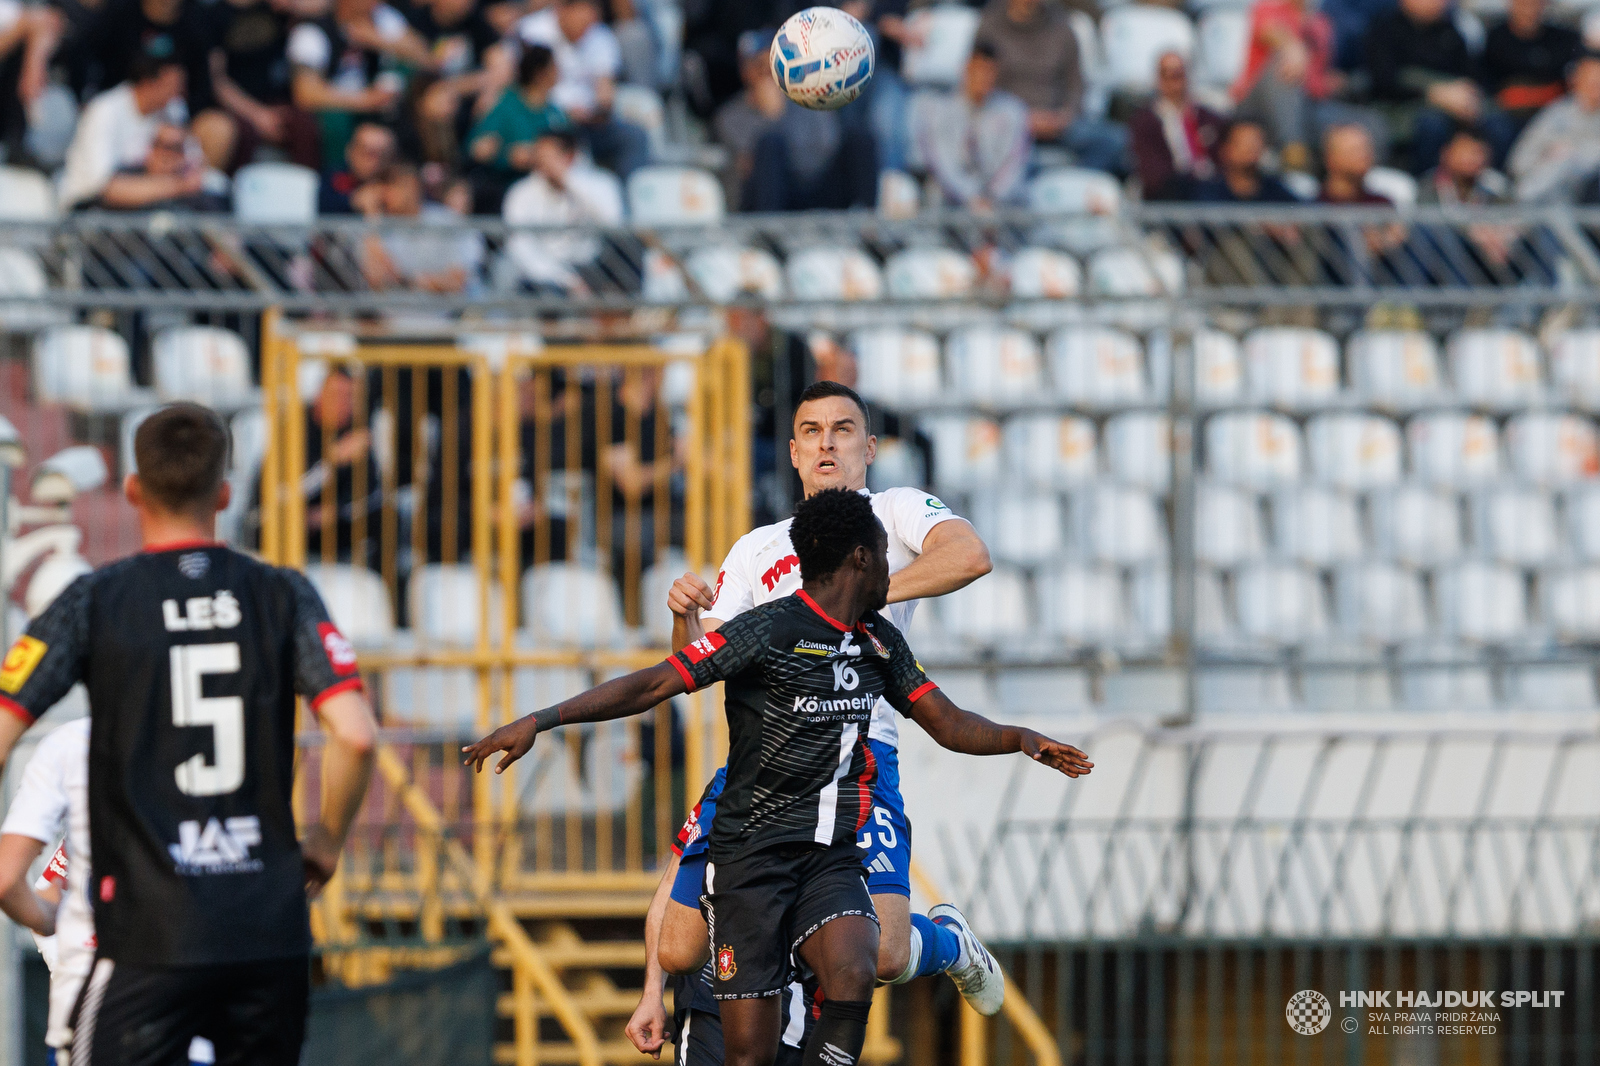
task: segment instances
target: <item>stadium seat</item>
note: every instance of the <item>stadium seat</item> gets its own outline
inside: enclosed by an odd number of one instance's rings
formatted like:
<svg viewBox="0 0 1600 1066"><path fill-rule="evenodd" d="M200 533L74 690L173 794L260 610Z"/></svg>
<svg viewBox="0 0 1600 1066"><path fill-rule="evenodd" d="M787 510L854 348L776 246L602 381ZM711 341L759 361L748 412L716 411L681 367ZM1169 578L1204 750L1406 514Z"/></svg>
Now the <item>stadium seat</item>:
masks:
<svg viewBox="0 0 1600 1066"><path fill-rule="evenodd" d="M243 339L233 331L216 327L191 326L162 330L151 344L155 386L160 397L165 401L190 400L225 410L235 410L259 403L260 397L251 380L250 358Z"/></svg>
<svg viewBox="0 0 1600 1066"><path fill-rule="evenodd" d="M1000 425L993 420L960 416L942 415L921 420L920 426L931 442L934 468L932 474L940 492L960 491L991 486L1001 477L1002 435Z"/></svg>
<svg viewBox="0 0 1600 1066"><path fill-rule="evenodd" d="M1201 715L1227 715L1279 713L1292 709L1293 704L1287 670L1277 666L1248 663L1207 663L1197 666L1195 680L1196 712Z"/></svg>
<svg viewBox="0 0 1600 1066"><path fill-rule="evenodd" d="M1565 332L1550 346L1552 385L1562 398L1586 410L1600 410L1600 329L1579 329Z"/></svg>
<svg viewBox="0 0 1600 1066"><path fill-rule="evenodd" d="M1291 564L1271 562L1259 562L1244 566L1235 574L1235 600L1241 634L1250 639L1270 644L1298 644L1323 635L1327 628L1327 616L1321 584L1312 570Z"/></svg>
<svg viewBox="0 0 1600 1066"><path fill-rule="evenodd" d="M1079 647L1111 644L1122 632L1124 627L1121 577L1112 567L1062 564L1041 573L1036 582L1040 607L1040 623L1045 633L1069 647Z"/></svg>
<svg viewBox="0 0 1600 1066"><path fill-rule="evenodd" d="M1454 388L1458 398L1467 404L1494 410L1514 409L1539 400L1542 393L1538 345L1533 338L1517 330L1505 329L1462 329L1451 336L1446 346Z"/></svg>
<svg viewBox="0 0 1600 1066"><path fill-rule="evenodd" d="M629 175L626 185L626 196L630 221L639 226L653 226L687 224L713 224L721 221L725 212L723 189L719 181L710 173L696 168L652 165L639 168Z"/></svg>
<svg viewBox="0 0 1600 1066"><path fill-rule="evenodd" d="M1406 439L1411 475L1428 484L1446 487L1464 487L1492 480L1500 474L1499 434L1494 422L1487 417L1450 412L1440 412L1415 416L1406 426Z"/></svg>
<svg viewBox="0 0 1600 1066"><path fill-rule="evenodd" d="M1422 637L1427 631L1428 623L1421 579L1416 572L1392 563L1354 562L1335 569L1333 580L1335 618L1340 631L1350 639L1372 644L1391 645Z"/></svg>
<svg viewBox="0 0 1600 1066"><path fill-rule="evenodd" d="M1204 406L1220 406L1239 402L1244 394L1243 359L1239 343L1232 334L1212 329L1198 329L1193 337L1194 371L1194 389L1196 402Z"/></svg>
<svg viewBox="0 0 1600 1066"><path fill-rule="evenodd" d="M1127 298L1174 296L1184 292L1184 263L1175 253L1162 248L1127 245L1102 249L1091 256L1088 267L1088 287L1091 294L1108 297Z"/></svg>
<svg viewBox="0 0 1600 1066"><path fill-rule="evenodd" d="M877 212L880 217L892 219L914 219L921 209L921 191L915 178L902 170L883 169L879 172L877 207Z"/></svg>
<svg viewBox="0 0 1600 1066"><path fill-rule="evenodd" d="M1043 493L1012 493L992 491L973 495L969 518L997 559L1026 566L1041 564L1059 556L1063 546L1063 512L1060 497Z"/></svg>
<svg viewBox="0 0 1600 1066"><path fill-rule="evenodd" d="M960 298L970 294L977 279L977 269L969 256L947 248L917 247L900 252L887 259L884 271L889 298L911 300L922 299L939 300Z"/></svg>
<svg viewBox="0 0 1600 1066"><path fill-rule="evenodd" d="M1346 713L1354 709L1371 712L1383 712L1393 710L1395 698L1388 670L1381 666L1345 662L1325 663L1306 661L1301 667L1301 694L1307 709L1316 712Z"/></svg>
<svg viewBox="0 0 1600 1066"><path fill-rule="evenodd" d="M228 480L231 490L229 505L217 515L218 539L237 547L244 547L244 520L252 505L252 497L268 445L269 431L264 411L259 408L250 408L235 414L229 423L233 444ZM125 445L131 455L131 437Z"/></svg>
<svg viewBox="0 0 1600 1066"><path fill-rule="evenodd" d="M1575 557L1581 560L1600 562L1600 486L1585 484L1571 489L1564 496L1564 512L1568 542Z"/></svg>
<svg viewBox="0 0 1600 1066"><path fill-rule="evenodd" d="M1505 438L1512 473L1520 479L1542 485L1561 485L1600 477L1600 448L1594 422L1578 415L1546 412L1530 412L1513 416L1506 425Z"/></svg>
<svg viewBox="0 0 1600 1066"><path fill-rule="evenodd" d="M847 337L847 347L856 354L858 374L857 388L862 396L900 408L937 402L944 390L938 341L931 333L894 326L880 326L856 331Z"/></svg>
<svg viewBox="0 0 1600 1066"><path fill-rule="evenodd" d="M1367 490L1397 483L1401 478L1402 458L1401 436L1396 424L1382 416L1350 412L1323 415L1310 419L1305 430L1306 444L1313 476L1322 483L1349 490Z"/></svg>
<svg viewBox="0 0 1600 1066"><path fill-rule="evenodd" d="M83 325L67 325L48 328L34 339L32 358L32 387L39 402L60 404L87 413L118 413L151 404L155 398L152 392L132 385L128 347L121 335L100 327Z"/></svg>
<svg viewBox="0 0 1600 1066"><path fill-rule="evenodd" d="M1082 286L1082 271L1077 261L1065 253L1045 248L1029 247L1021 250L1012 258L1009 267L1010 292L1014 299L1064 299L1079 296Z"/></svg>
<svg viewBox="0 0 1600 1066"><path fill-rule="evenodd" d="M1104 430L1104 438L1108 472L1115 479L1123 483L1154 491L1165 492L1170 485L1172 456L1171 447L1172 437L1170 420L1164 412L1138 411L1119 414L1107 420Z"/></svg>
<svg viewBox="0 0 1600 1066"><path fill-rule="evenodd" d="M1555 639L1565 642L1594 642L1600 639L1600 566L1589 566L1550 570L1540 575L1539 585L1543 617Z"/></svg>
<svg viewBox="0 0 1600 1066"><path fill-rule="evenodd" d="M659 158L666 141L666 119L664 105L660 94L651 87L622 82L615 85L611 112L619 119L642 129L649 137L652 155Z"/></svg>
<svg viewBox="0 0 1600 1066"><path fill-rule="evenodd" d="M320 179L315 170L285 162L251 163L240 168L233 178L233 203L235 220L244 223L262 225L305 225L315 222L317 215L317 199Z"/></svg>
<svg viewBox="0 0 1600 1066"><path fill-rule="evenodd" d="M1211 416L1206 423L1204 433L1207 468L1212 476L1223 482L1247 487L1268 488L1294 483L1300 478L1302 468L1300 431L1293 421L1281 415L1249 412L1229 412Z"/></svg>
<svg viewBox="0 0 1600 1066"><path fill-rule="evenodd" d="M783 269L771 254L764 250L718 245L694 250L687 258L685 265L688 275L706 296L714 302L731 302L742 295L754 295L766 300L780 300L784 293Z"/></svg>
<svg viewBox="0 0 1600 1066"><path fill-rule="evenodd" d="M1351 336L1347 346L1350 382L1358 397L1366 404L1391 411L1407 411L1439 402L1445 395L1437 346L1430 335L1423 331L1375 330L1359 332Z"/></svg>
<svg viewBox="0 0 1600 1066"><path fill-rule="evenodd" d="M672 257L658 247L646 251L642 263L642 299L648 303L670 303L689 300L690 294L684 272Z"/></svg>
<svg viewBox="0 0 1600 1066"><path fill-rule="evenodd" d="M940 628L947 634L976 647L986 647L1032 634L1034 627L1025 578L1022 572L1003 564L995 567L991 573L960 589L923 606L922 610L936 605Z"/></svg>
<svg viewBox="0 0 1600 1066"><path fill-rule="evenodd" d="M1055 395L1067 404L1092 409L1103 409L1142 403L1147 397L1143 351L1137 337L1122 331L1098 326L1073 326L1057 330L1049 336L1046 346Z"/></svg>
<svg viewBox="0 0 1600 1066"><path fill-rule="evenodd" d="M1284 327L1254 329L1244 338L1246 397L1252 403L1298 410L1324 406L1338 396L1340 384L1338 344L1333 337L1320 330Z"/></svg>
<svg viewBox="0 0 1600 1066"><path fill-rule="evenodd" d="M1230 90L1244 69L1249 47L1250 12L1246 7L1218 7L1202 13L1198 24L1194 79L1198 86L1225 91Z"/></svg>
<svg viewBox="0 0 1600 1066"><path fill-rule="evenodd" d="M591 687L591 679L588 671L574 667L521 667L513 670L513 699L517 715L529 714L579 694Z"/></svg>
<svg viewBox="0 0 1600 1066"><path fill-rule="evenodd" d="M1477 660L1445 648L1440 653L1429 649L1410 661L1403 661L1400 670L1400 690L1402 703L1409 709L1428 711L1466 711L1487 710L1495 705L1492 680L1488 669Z"/></svg>
<svg viewBox="0 0 1600 1066"><path fill-rule="evenodd" d="M1385 197L1399 208L1409 208L1416 204L1418 197L1418 189L1417 180L1409 173L1392 167L1376 166L1368 171L1363 181L1364 191Z"/></svg>
<svg viewBox="0 0 1600 1066"><path fill-rule="evenodd" d="M1277 551L1285 558L1314 567L1326 567L1362 556L1364 549L1359 511L1355 499L1346 493L1312 485L1304 485L1276 492L1272 498L1272 512Z"/></svg>
<svg viewBox="0 0 1600 1066"><path fill-rule="evenodd" d="M1462 552L1461 513L1457 497L1450 493L1412 482L1372 494L1368 499L1375 549L1385 558L1413 566L1431 566L1454 559Z"/></svg>
<svg viewBox="0 0 1600 1066"><path fill-rule="evenodd" d="M531 567L523 574L521 585L523 623L536 643L586 647L622 647L632 642L632 635L626 626L620 594L611 577L600 571L568 563L553 563Z"/></svg>
<svg viewBox="0 0 1600 1066"><path fill-rule="evenodd" d="M957 706L977 714L992 715L999 710L987 670L980 668L974 669L947 668L939 670L937 683L941 691Z"/></svg>
<svg viewBox="0 0 1600 1066"><path fill-rule="evenodd" d="M996 700L1000 711L1026 717L1033 727L1046 731L1040 718L1077 716L1092 712L1094 708L1088 672L1078 668L1013 668L1000 671L996 679ZM1057 730L1047 735L1057 735Z"/></svg>
<svg viewBox="0 0 1600 1066"><path fill-rule="evenodd" d="M1113 177L1100 171L1077 167L1061 167L1043 171L1030 181L1028 188L1029 210L1045 214L1082 216L1042 224L1034 233L1033 244L1059 246L1080 255L1117 243L1120 232L1117 216L1122 204L1122 189Z"/></svg>
<svg viewBox="0 0 1600 1066"><path fill-rule="evenodd" d="M1539 567L1555 561L1560 546L1554 499L1549 495L1531 486L1499 487L1473 496L1470 505L1475 542L1481 554L1497 562L1524 567Z"/></svg>
<svg viewBox="0 0 1600 1066"><path fill-rule="evenodd" d="M1071 493L1069 513L1073 531L1073 544L1079 556L1102 562L1120 565L1137 565L1166 558L1167 542L1165 522L1155 497L1148 492L1126 486L1102 482L1095 486Z"/></svg>
<svg viewBox="0 0 1600 1066"><path fill-rule="evenodd" d="M1232 567L1262 555L1264 543L1259 502L1254 494L1234 487L1203 481L1196 485L1194 529L1196 559L1203 564L1216 567Z"/></svg>
<svg viewBox="0 0 1600 1066"><path fill-rule="evenodd" d="M1094 423L1086 419L1048 414L1017 416L1006 421L1003 433L1004 467L1008 473L1034 488L1062 488L1081 485L1094 480L1099 472L1098 450Z"/></svg>
<svg viewBox="0 0 1600 1066"><path fill-rule="evenodd" d="M1039 345L1031 333L1018 329L984 325L959 327L946 338L945 360L950 390L964 402L985 406L1007 407L1037 401L1044 389Z"/></svg>
<svg viewBox="0 0 1600 1066"><path fill-rule="evenodd" d="M868 487L875 493L894 487L911 487L922 488L930 484L924 453L917 447L901 439L890 437L879 437L875 459L866 472Z"/></svg>
<svg viewBox="0 0 1600 1066"><path fill-rule="evenodd" d="M1523 577L1518 571L1506 566L1470 559L1444 568L1434 574L1434 591L1440 632L1450 638L1461 641L1487 643L1511 641L1522 635L1528 624L1526 598Z"/></svg>
<svg viewBox="0 0 1600 1066"><path fill-rule="evenodd" d="M1591 664L1580 662L1556 662L1519 665L1506 671L1507 703L1514 707L1536 711L1592 711L1596 705L1594 669Z"/></svg>
<svg viewBox="0 0 1600 1066"><path fill-rule="evenodd" d="M878 299L884 294L884 279L877 265L866 253L858 249L837 247L814 247L797 252L789 257L786 267L786 275L791 293L798 300L857 301Z"/></svg>
<svg viewBox="0 0 1600 1066"><path fill-rule="evenodd" d="M1135 3L1113 8L1102 16L1100 29L1108 83L1115 89L1137 94L1153 92L1155 71L1159 56L1168 51L1177 51L1188 59L1195 51L1195 29L1188 17L1175 10Z"/></svg>
<svg viewBox="0 0 1600 1066"><path fill-rule="evenodd" d="M469 563L426 564L413 570L408 581L407 611L411 632L423 643L437 642L458 645L471 645L478 641L481 600L478 576L474 567ZM497 641L503 639L504 603L500 585L491 574L488 600L489 616L488 640Z"/></svg>
<svg viewBox="0 0 1600 1066"><path fill-rule="evenodd" d="M907 17L907 28L913 40L920 40L920 46L904 48L900 74L908 84L942 87L952 87L960 81L978 28L979 13L975 8L954 4L936 4L916 11Z"/></svg>
<svg viewBox="0 0 1600 1066"><path fill-rule="evenodd" d="M0 246L0 332L27 333L70 321L70 312L42 303L10 303L7 298L16 297L27 298L45 296L49 289L49 283L43 267L35 253L27 249Z"/></svg>
<svg viewBox="0 0 1600 1066"><path fill-rule="evenodd" d="M1171 635L1171 619L1172 593L1169 572L1165 565L1147 565L1133 569L1130 585L1133 629L1138 639L1144 642L1145 649L1165 643ZM1206 567L1198 567L1194 576L1194 630L1197 637L1212 645L1231 638L1231 628L1227 615L1221 579L1217 571Z"/></svg>
<svg viewBox="0 0 1600 1066"><path fill-rule="evenodd" d="M20 223L31 222L51 222L60 217L54 191L48 178L37 171L20 167L0 166L0 222Z"/></svg>
<svg viewBox="0 0 1600 1066"><path fill-rule="evenodd" d="M310 564L305 567L305 574L326 605L332 620L342 634L358 648L385 647L393 640L395 633L394 611L389 594L381 576L370 569L343 564Z"/></svg>

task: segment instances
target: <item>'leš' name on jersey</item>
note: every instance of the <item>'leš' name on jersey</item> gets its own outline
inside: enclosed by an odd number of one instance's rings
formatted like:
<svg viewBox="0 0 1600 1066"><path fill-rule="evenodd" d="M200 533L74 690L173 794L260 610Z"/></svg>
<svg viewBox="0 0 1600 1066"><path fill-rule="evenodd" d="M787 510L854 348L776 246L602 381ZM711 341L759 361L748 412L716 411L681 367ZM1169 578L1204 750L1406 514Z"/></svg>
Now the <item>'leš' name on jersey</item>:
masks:
<svg viewBox="0 0 1600 1066"><path fill-rule="evenodd" d="M169 632L203 631L217 629L230 629L238 626L243 618L238 599L229 590L220 590L213 596L192 597L182 601L167 599L162 601L163 627Z"/></svg>

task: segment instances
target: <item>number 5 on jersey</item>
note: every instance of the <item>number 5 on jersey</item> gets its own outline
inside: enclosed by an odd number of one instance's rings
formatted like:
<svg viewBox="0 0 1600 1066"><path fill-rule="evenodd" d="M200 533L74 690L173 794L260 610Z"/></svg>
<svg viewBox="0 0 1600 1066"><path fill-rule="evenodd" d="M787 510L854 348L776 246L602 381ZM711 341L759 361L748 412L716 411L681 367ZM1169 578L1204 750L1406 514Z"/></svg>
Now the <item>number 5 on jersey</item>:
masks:
<svg viewBox="0 0 1600 1066"><path fill-rule="evenodd" d="M209 762L203 754L196 754L176 767L175 776L179 791L190 796L215 796L234 792L243 784L245 769L244 744L244 702L240 696L205 697L202 693L204 676L237 673L241 668L239 644L231 642L174 646L170 648L172 714L174 726L183 727L210 727L213 732L213 759Z"/></svg>

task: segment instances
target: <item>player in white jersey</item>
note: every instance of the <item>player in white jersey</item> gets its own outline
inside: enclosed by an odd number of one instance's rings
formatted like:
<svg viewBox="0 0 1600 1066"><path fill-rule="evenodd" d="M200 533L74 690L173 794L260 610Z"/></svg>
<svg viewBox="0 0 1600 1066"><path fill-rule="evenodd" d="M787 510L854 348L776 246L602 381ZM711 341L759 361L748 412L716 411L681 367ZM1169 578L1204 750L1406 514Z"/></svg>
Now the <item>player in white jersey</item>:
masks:
<svg viewBox="0 0 1600 1066"><path fill-rule="evenodd" d="M896 984L933 973L948 972L971 1003L987 1015L997 1011L1003 999L1003 976L956 909L942 904L926 916L910 914L910 827L899 798L896 713L881 700L873 714L868 740L881 765L872 818L859 843L881 929L878 979ZM874 512L887 532L891 583L886 613L901 633L907 632L918 599L951 593L991 571L990 554L975 530L937 498L914 488L896 488L871 495ZM680 837L647 918L647 986L627 1031L639 1050L657 1055L665 1037L665 1015L661 997L663 973L695 974L708 954L707 926L698 906L697 871L703 866L708 817L718 795L719 773ZM668 599L674 615L673 647L679 649L753 607L794 593L802 583L787 519L746 533L730 550L712 588L691 572L675 581ZM830 487L866 492L866 473L877 452L864 403L851 389L830 381L808 386L797 403L790 452L807 497Z"/></svg>

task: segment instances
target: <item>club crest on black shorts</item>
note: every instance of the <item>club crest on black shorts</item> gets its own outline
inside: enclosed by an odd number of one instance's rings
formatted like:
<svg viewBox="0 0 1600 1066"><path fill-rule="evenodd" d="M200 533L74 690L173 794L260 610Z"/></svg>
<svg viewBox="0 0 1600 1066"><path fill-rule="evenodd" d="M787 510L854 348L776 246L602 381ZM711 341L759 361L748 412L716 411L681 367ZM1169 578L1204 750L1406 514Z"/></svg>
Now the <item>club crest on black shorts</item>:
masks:
<svg viewBox="0 0 1600 1066"><path fill-rule="evenodd" d="M724 945L717 952L716 959L718 979L722 981L730 980L738 971L732 946Z"/></svg>

